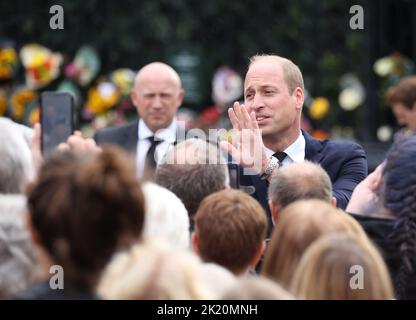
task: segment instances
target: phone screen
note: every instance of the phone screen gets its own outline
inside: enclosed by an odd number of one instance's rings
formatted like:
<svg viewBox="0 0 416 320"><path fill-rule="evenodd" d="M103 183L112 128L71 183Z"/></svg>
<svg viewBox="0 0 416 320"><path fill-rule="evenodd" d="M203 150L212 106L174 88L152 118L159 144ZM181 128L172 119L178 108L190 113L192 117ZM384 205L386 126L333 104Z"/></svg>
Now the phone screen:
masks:
<svg viewBox="0 0 416 320"><path fill-rule="evenodd" d="M73 111L74 105L72 96L68 93L44 92L41 96L41 115L42 137L42 151L45 156L56 148L61 143L66 141L73 131Z"/></svg>
<svg viewBox="0 0 416 320"><path fill-rule="evenodd" d="M234 189L238 189L240 188L239 173L239 168L237 164L232 163L228 163L229 174L230 180L230 187Z"/></svg>

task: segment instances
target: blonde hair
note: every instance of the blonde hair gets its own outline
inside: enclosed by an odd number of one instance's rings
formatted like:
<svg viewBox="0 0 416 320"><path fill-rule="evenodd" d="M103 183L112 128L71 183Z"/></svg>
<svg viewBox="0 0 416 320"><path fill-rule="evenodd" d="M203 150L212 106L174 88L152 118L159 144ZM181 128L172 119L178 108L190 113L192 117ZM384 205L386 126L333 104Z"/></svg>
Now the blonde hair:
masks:
<svg viewBox="0 0 416 320"><path fill-rule="evenodd" d="M152 182L146 182L142 187L145 199L145 214L143 234L144 239L161 238L168 242L173 246L182 249L190 249L189 219L187 210L181 200L171 191Z"/></svg>
<svg viewBox="0 0 416 320"><path fill-rule="evenodd" d="M272 235L269 246L265 255L265 261L262 270L262 274L281 284L284 288L289 288L293 275L293 273L302 255L311 243L323 235L331 233L342 232L353 234L361 238L368 239L361 226L351 217L341 210L324 201L315 200L304 200L293 203L283 209L277 225Z"/></svg>
<svg viewBox="0 0 416 320"><path fill-rule="evenodd" d="M279 63L282 68L284 76L285 81L289 89L289 93L292 94L297 87L301 88L304 92L304 83L302 74L298 66L288 59L277 55L255 55L250 58L249 68L255 63L259 62L263 62L267 61Z"/></svg>
<svg viewBox="0 0 416 320"><path fill-rule="evenodd" d="M375 247L369 241L349 235L343 234L334 234L322 237L311 245L303 256L294 275L291 291L299 298L304 299L346 300L369 299L393 299L394 297L392 285L389 273L383 259ZM355 283L354 276L355 270L362 271L362 283Z"/></svg>
<svg viewBox="0 0 416 320"><path fill-rule="evenodd" d="M222 300L294 300L295 298L293 295L284 289L278 284L274 282L263 277L248 277L246 278L242 278L222 296Z"/></svg>
<svg viewBox="0 0 416 320"><path fill-rule="evenodd" d="M103 299L119 300L189 300L212 299L214 295L207 287L204 282L200 273L200 267L201 263L197 256L190 252L178 250L160 241L149 241L145 243L133 246L130 250L115 257L104 273L98 287L98 293Z"/></svg>

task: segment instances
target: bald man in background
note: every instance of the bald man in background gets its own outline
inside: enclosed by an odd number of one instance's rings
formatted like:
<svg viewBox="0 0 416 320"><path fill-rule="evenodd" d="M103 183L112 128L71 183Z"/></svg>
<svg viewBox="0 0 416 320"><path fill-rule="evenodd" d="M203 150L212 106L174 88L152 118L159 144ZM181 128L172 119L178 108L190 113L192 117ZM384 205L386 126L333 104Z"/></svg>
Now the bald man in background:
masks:
<svg viewBox="0 0 416 320"><path fill-rule="evenodd" d="M131 95L131 99L138 113L139 117L138 121L97 131L94 138L98 145L102 145L108 143L117 145L134 154L136 158L137 175L145 179L150 179L157 164L168 150L170 146L176 143L179 130L185 130L176 123L176 114L183 101L184 93L179 76L175 70L167 64L159 62L153 62L142 67L137 73Z"/></svg>

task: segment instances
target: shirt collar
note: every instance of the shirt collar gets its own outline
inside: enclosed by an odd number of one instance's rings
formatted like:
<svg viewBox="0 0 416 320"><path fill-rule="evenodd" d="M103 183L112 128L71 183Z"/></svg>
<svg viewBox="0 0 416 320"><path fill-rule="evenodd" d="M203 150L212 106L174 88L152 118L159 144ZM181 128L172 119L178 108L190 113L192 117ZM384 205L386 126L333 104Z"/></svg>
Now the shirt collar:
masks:
<svg viewBox="0 0 416 320"><path fill-rule="evenodd" d="M177 122L175 118L173 120L169 126L170 127L160 129L156 132L155 137L156 135L157 140L166 141L170 143L174 143L176 139L177 126ZM138 132L138 136L139 140L145 140L149 138L150 137L154 136L154 134L147 126L143 120L144 119L140 119L139 121Z"/></svg>
<svg viewBox="0 0 416 320"><path fill-rule="evenodd" d="M298 138L287 148L284 151L291 160L295 163L300 163L304 161L305 159L305 146L306 144L305 139L302 133L303 132L300 132ZM267 148L266 149L266 154L269 156L273 155L276 152L272 150Z"/></svg>

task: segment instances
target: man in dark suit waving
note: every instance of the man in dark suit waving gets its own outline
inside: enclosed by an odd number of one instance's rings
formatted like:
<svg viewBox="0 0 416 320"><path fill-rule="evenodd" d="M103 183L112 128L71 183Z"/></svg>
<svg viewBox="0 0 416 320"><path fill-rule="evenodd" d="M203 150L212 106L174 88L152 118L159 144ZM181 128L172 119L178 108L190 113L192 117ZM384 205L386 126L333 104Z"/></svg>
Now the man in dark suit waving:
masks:
<svg viewBox="0 0 416 320"><path fill-rule="evenodd" d="M159 62L153 62L140 69L136 76L134 86L131 93L131 98L140 118L138 121L124 125L104 129L99 131L95 134L94 139L99 145L106 143L110 143L118 145L127 150L133 152L136 157L137 175L146 178L150 178L156 166L171 145L176 142L179 130L184 129L179 127L176 121L175 116L183 100L184 94L179 76L175 70L166 64Z"/></svg>
<svg viewBox="0 0 416 320"><path fill-rule="evenodd" d="M318 141L302 130L300 125L302 108L304 101L304 87L302 74L298 67L291 61L283 57L272 55L251 57L244 85L244 106L236 102L228 112L237 138L233 140L233 144L224 142L224 146L236 161L246 168L255 169L255 175L241 174L241 184L251 187L253 196L258 200L269 214L270 220L270 212L267 202L267 194L268 182L273 174L282 166L292 163L298 163L307 160L318 163L326 170L331 179L333 186L333 194L337 201L337 206L344 210L356 185L366 177L368 169L365 152L360 145L350 142L328 141ZM262 147L253 152L253 145Z"/></svg>

